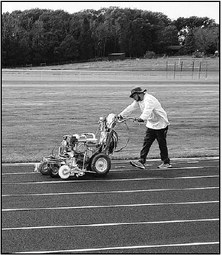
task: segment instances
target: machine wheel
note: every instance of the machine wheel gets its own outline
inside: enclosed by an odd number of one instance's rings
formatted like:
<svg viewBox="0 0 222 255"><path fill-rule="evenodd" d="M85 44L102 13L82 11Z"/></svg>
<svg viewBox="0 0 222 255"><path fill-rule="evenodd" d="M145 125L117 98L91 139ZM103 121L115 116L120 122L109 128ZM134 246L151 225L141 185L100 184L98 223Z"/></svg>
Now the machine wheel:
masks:
<svg viewBox="0 0 222 255"><path fill-rule="evenodd" d="M92 160L91 163L91 170L97 173L98 176L105 176L109 171L111 167L111 161L109 157L106 154L100 153L96 155L95 155Z"/></svg>
<svg viewBox="0 0 222 255"><path fill-rule="evenodd" d="M60 177L63 179L65 179L69 178L71 170L69 166L65 165L64 165L60 167L58 172Z"/></svg>
<svg viewBox="0 0 222 255"><path fill-rule="evenodd" d="M55 178L59 177L59 172L58 174L59 170L59 166L58 165L54 165L50 167L49 175L53 178Z"/></svg>
<svg viewBox="0 0 222 255"><path fill-rule="evenodd" d="M42 162L44 163L41 163L39 167L39 171L40 171L42 175L49 175L50 170L49 166L47 162Z"/></svg>

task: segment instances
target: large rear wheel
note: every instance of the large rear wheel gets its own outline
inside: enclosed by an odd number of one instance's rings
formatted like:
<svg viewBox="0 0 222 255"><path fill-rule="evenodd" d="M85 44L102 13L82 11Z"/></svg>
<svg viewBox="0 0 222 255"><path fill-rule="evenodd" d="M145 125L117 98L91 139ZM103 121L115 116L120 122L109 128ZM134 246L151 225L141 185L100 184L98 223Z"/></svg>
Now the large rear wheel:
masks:
<svg viewBox="0 0 222 255"><path fill-rule="evenodd" d="M108 155L102 153L98 153L100 154L95 155L92 160L91 163L91 170L95 172L99 176L103 176L107 175L111 167L111 161Z"/></svg>

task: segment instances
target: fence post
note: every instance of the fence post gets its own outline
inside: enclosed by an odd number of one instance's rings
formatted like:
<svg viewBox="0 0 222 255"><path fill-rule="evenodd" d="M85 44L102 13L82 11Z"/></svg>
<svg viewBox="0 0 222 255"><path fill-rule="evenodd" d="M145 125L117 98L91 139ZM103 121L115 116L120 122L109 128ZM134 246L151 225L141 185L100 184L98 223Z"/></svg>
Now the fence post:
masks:
<svg viewBox="0 0 222 255"><path fill-rule="evenodd" d="M194 61L193 59L192 66L192 78L193 80L194 68Z"/></svg>
<svg viewBox="0 0 222 255"><path fill-rule="evenodd" d="M180 70L182 73L183 67L183 61L181 61L180 66Z"/></svg>
<svg viewBox="0 0 222 255"><path fill-rule="evenodd" d="M205 78L207 78L208 70L208 64L206 60L206 67L205 74Z"/></svg>
<svg viewBox="0 0 222 255"><path fill-rule="evenodd" d="M166 77L168 77L168 60L166 60Z"/></svg>
<svg viewBox="0 0 222 255"><path fill-rule="evenodd" d="M201 61L199 64L199 76L198 76L200 80L201 68Z"/></svg>
<svg viewBox="0 0 222 255"><path fill-rule="evenodd" d="M180 77L181 77L183 69L183 61L181 61L180 66Z"/></svg>
<svg viewBox="0 0 222 255"><path fill-rule="evenodd" d="M174 64L174 78L175 80L176 68L176 61Z"/></svg>

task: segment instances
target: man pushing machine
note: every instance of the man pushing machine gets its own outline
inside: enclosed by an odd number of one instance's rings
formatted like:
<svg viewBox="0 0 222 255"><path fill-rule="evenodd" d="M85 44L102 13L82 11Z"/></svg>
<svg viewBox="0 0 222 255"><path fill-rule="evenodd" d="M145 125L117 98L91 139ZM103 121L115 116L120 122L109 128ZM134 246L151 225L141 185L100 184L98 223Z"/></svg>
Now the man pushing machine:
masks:
<svg viewBox="0 0 222 255"><path fill-rule="evenodd" d="M167 117L167 113L165 111L162 107L159 101L153 96L147 93L145 89L140 88L142 87L137 87L131 90L130 97L134 99L133 103L127 107L118 115L119 119L127 117L135 110L139 107L142 113L139 118L135 119L139 122L146 122L146 127L147 127L144 139L143 146L140 153L140 159L131 161L129 162L134 166L145 170L145 165L147 156L149 152L151 146L153 142L157 139L160 151L161 161L162 159L162 164L157 167L163 169L167 168L171 168L170 160L168 156L168 151L166 139L168 128L169 122Z"/></svg>

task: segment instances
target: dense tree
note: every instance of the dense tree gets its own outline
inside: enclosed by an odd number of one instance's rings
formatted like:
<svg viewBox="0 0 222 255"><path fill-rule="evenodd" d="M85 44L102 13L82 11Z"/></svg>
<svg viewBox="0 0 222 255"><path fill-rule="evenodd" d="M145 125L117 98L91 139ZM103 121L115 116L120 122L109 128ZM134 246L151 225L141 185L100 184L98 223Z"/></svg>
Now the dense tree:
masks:
<svg viewBox="0 0 222 255"><path fill-rule="evenodd" d="M156 51L159 53L164 53L167 51L167 47L173 45L179 45L178 36L178 31L176 27L177 26L172 25L168 25L170 26L167 26L162 29L158 30L157 36Z"/></svg>
<svg viewBox="0 0 222 255"><path fill-rule="evenodd" d="M186 53L191 54L198 49L207 54L212 54L219 46L219 27L213 20L206 17L201 18L194 16L187 18L181 17L172 22L167 16L162 13L126 8L115 7L103 8L99 10L86 10L72 14L59 10L55 11L43 9L34 9L2 14L2 62L3 66L15 66L29 64L38 65L44 61L48 64L61 61L76 61L85 60L98 57L104 57L113 52L124 52L127 57L143 57L147 51L152 51L158 54L165 54L168 46L182 44Z"/></svg>
<svg viewBox="0 0 222 255"><path fill-rule="evenodd" d="M44 52L45 62L51 63L56 61L57 60L55 54L54 55L56 46L57 48L66 37L68 33L69 24L69 20L70 18L69 14L59 10L57 11L53 11L49 10L45 12L39 17L39 21L42 25L41 30L39 30L40 34L39 35L41 39L40 41L42 46L44 46L41 50Z"/></svg>
<svg viewBox="0 0 222 255"><path fill-rule="evenodd" d="M192 16L188 18L180 17L176 20L172 22L177 28L178 30L179 31L186 28L188 29L192 29L198 27L205 26L203 27L212 26L210 25L215 24L215 21L212 19L207 18L209 17L202 17Z"/></svg>
<svg viewBox="0 0 222 255"><path fill-rule="evenodd" d="M41 21L37 20L34 24L31 31L32 43L32 59L34 64L38 64L42 62L46 62L47 58L46 57L45 45L44 34L43 21Z"/></svg>
<svg viewBox="0 0 222 255"><path fill-rule="evenodd" d="M187 35L185 39L185 41L184 45L185 51L187 54L191 54L196 50L195 39L193 30L190 30Z"/></svg>
<svg viewBox="0 0 222 255"><path fill-rule="evenodd" d="M29 55L31 50L29 47L29 35L24 28L20 27L20 21L21 13L20 11L16 11L11 13L11 15L8 13L5 14L2 19L2 39L3 63L5 62L3 61L9 62L9 65L21 65L24 61L27 62L29 61Z"/></svg>
<svg viewBox="0 0 222 255"><path fill-rule="evenodd" d="M194 29L193 34L194 32L194 37L196 50L198 50L205 53L206 54L214 54L215 51L218 50L219 44L219 27L217 26L212 26L208 27L199 27Z"/></svg>
<svg viewBox="0 0 222 255"><path fill-rule="evenodd" d="M69 34L68 34L64 40L61 43L57 48L56 46L54 52L57 60L60 61L69 61L77 59L79 59L79 44L77 40L75 40L73 36Z"/></svg>
<svg viewBox="0 0 222 255"><path fill-rule="evenodd" d="M214 53L215 50L218 49L218 43L217 36L215 36L215 29L216 25L214 20L207 17L200 17L192 16L188 18L185 18L181 17L174 21L173 23L177 28L179 32L179 41L181 45L184 45L184 53L187 54L191 54L195 51L197 50L206 53ZM210 51L209 49L210 46Z"/></svg>

